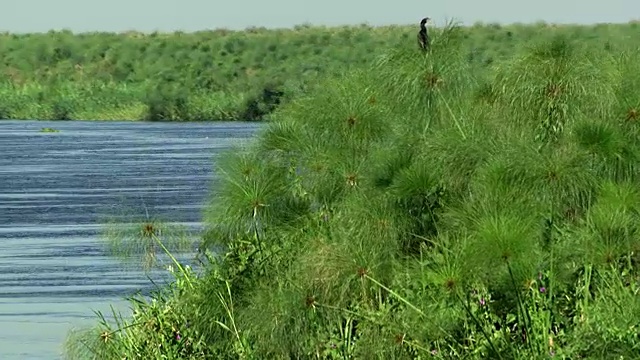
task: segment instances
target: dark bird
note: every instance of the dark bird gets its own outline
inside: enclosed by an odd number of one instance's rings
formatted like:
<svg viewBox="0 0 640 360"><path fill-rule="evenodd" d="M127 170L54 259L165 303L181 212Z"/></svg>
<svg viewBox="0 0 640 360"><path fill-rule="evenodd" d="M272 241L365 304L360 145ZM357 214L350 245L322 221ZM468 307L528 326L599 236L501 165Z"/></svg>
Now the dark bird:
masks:
<svg viewBox="0 0 640 360"><path fill-rule="evenodd" d="M427 32L426 23L431 19L428 17L421 19L420 26L420 31L419 31L417 36L419 45L421 49L425 50L425 51L429 49L430 44L430 40L428 35Z"/></svg>

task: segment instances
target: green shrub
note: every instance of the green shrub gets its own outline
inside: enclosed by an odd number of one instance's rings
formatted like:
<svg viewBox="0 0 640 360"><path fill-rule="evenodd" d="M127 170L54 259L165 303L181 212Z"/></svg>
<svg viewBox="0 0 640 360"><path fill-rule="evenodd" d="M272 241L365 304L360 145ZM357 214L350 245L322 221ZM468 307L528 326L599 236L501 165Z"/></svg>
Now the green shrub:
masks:
<svg viewBox="0 0 640 360"><path fill-rule="evenodd" d="M74 34L68 31L53 31L43 34L0 34L0 60L5 65L0 72L0 101L8 118L46 119L53 118L142 120L263 120L278 107L309 93L323 77L340 75L344 69L359 68L382 55L393 60L399 71L386 73L390 90L403 91L407 97L396 95L397 106L417 106L430 113L435 110L422 106L439 98L438 111L456 111L457 103L450 103L447 93L457 99L466 98L457 91L474 91L466 81L484 81L496 75L495 70L522 50L556 37L557 49L551 49L549 54L529 54L543 62L555 55L557 66L547 68L551 73L531 71L520 84L523 94L513 94L534 102L533 93L547 83L538 83L552 73L557 75L549 86L563 86L563 95L568 90L580 90L575 83L560 83L567 76L574 80L588 77L595 68L589 64L608 54L617 54L637 47L634 41L634 24L599 26L568 26L552 27L542 23L533 25L514 25L504 26L480 25L452 29L457 33L438 39L442 26L431 28L434 48L446 47L446 51L438 51L420 61L393 51L397 46L414 49L417 25L372 27L368 26L320 27L310 26L291 29L253 29L245 31L214 30L190 33L148 34L134 32ZM634 52L612 58L626 74L615 83L603 82L614 86L622 102L616 110L621 118L627 118L638 106L636 97L624 87L633 86L636 63ZM567 53L565 60L559 60L563 40L577 40L584 45ZM218 111L201 113L198 107L202 102L189 100L194 96L210 97L209 104ZM538 65L521 58L521 62L510 62L516 73L522 73L522 64ZM420 93L423 86L438 88L438 92ZM57 104L68 101L71 96L74 100L60 112ZM562 62L570 63L576 59L575 67L561 69ZM541 107L547 103L538 103L539 116L546 116ZM514 72L500 72L514 81ZM587 99L594 89L585 89ZM56 92L61 86L69 91ZM598 93L611 91L603 88Z"/></svg>
<svg viewBox="0 0 640 360"><path fill-rule="evenodd" d="M135 319L153 318L171 325L190 318L193 337L207 357L255 359L411 359L416 358L463 359L633 359L639 350L638 273L638 150L636 122L619 117L629 91L638 91L628 77L634 65L622 55L587 56L575 39L565 36L545 38L517 53L491 77L471 73L463 52L464 34L453 24L433 33L434 47L426 54L402 44L378 61L325 79L308 95L288 102L272 114L271 121L249 148L235 148L216 165L220 176L204 219L208 226L202 245L203 256L209 254L204 275L175 283L190 290L157 300L160 307L174 305L175 313L159 314L154 306L148 306L120 328L134 327ZM123 356L135 358L176 357L167 327L156 336L132 331L130 336L114 338L112 351L100 358ZM243 42L231 40L226 51L235 51ZM163 346L144 347L149 338ZM184 357L200 358L193 351Z"/></svg>

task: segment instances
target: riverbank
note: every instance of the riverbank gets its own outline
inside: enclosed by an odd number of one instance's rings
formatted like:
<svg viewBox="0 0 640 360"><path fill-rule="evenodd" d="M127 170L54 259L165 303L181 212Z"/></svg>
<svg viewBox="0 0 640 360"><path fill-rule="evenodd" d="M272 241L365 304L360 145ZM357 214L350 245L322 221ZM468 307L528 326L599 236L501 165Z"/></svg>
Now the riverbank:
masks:
<svg viewBox="0 0 640 360"><path fill-rule="evenodd" d="M149 219L171 221L167 226L175 230L176 226L192 239L197 237L202 227L202 211L210 184L215 181L211 163L230 146L250 141L265 124L243 122L183 123L51 121L3 120L0 124L0 254L3 269L0 278L0 312L3 326L0 330L0 359L58 360L67 333L73 326L94 325L94 310L102 310L109 318L111 305L126 314L130 305L124 298L139 291L147 295L173 278L164 269L146 272L131 264L120 264L103 246L104 230L116 230L102 225L117 220L135 222ZM190 264L194 247L179 257ZM42 128L53 128L59 132L44 134ZM127 229L129 225L118 222L118 229Z"/></svg>
<svg viewBox="0 0 640 360"><path fill-rule="evenodd" d="M215 30L192 33L88 33L74 34L68 31L50 32L43 34L0 34L0 60L4 65L0 71L0 119L83 120L145 120L168 121L213 120L262 120L281 105L309 94L321 78L341 76L344 69L362 67L398 44L415 49L417 25L372 27L366 25L334 27L300 26L293 29L248 29L244 31ZM638 23L586 26L552 26L540 23L528 25L479 25L462 28L463 38L461 45L465 60L470 68L479 78L493 75L493 67L538 40L559 32L594 47L618 50L638 45L634 34L638 31Z"/></svg>
<svg viewBox="0 0 640 360"><path fill-rule="evenodd" d="M201 249L218 249L201 277L175 266L176 282L151 302L134 302L134 314L117 324L101 323L88 332L75 334L68 344L69 356L95 354L100 358L267 359L488 359L635 359L640 347L640 272L638 268L640 196L636 185L640 175L640 125L636 122L640 89L638 51L604 44L597 48L560 30L548 38L541 38L496 66L492 78L473 72L464 45L467 40L465 30L449 28L434 35L431 52L425 54L408 45L394 48L373 64L360 66L339 79L325 78L314 92L277 110L250 150L235 149L217 162L219 180L204 220L208 226Z"/></svg>

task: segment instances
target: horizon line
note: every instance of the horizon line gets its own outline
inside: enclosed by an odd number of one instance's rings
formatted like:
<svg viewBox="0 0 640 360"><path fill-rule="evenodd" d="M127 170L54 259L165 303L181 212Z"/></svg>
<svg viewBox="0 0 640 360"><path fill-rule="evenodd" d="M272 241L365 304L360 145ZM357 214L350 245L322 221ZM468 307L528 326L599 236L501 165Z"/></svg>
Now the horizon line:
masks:
<svg viewBox="0 0 640 360"><path fill-rule="evenodd" d="M101 33L120 34L132 33L147 34L172 34L179 33L188 34L204 32L214 32L218 31L237 32L273 31L294 30L313 28L342 28L365 27L374 28L397 27L405 27L412 26L414 23L395 23L372 25L368 22L349 23L329 25L323 24L314 24L308 21L288 26L247 26L243 28L217 27L205 28L194 30L186 30L178 28L170 30L152 29L154 30L139 30L132 28L120 30L73 30L69 28L54 28L44 31L13 31L5 29L0 29L0 34L35 34L60 33L83 34ZM464 22L459 21L455 21L455 18L450 18L443 23L452 21L462 27L494 26L498 25L502 27L517 26L533 26L537 25L558 26L587 26L610 25L628 25L640 23L640 19L630 19L626 21L614 22L550 22L542 19L529 22L507 22L485 21L480 20L465 24ZM437 23L431 27L439 27Z"/></svg>

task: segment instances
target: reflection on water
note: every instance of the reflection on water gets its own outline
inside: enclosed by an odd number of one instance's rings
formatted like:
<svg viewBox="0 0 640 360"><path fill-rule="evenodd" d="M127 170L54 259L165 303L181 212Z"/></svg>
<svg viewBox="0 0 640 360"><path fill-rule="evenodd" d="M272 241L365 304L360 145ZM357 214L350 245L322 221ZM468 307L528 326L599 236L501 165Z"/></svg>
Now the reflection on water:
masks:
<svg viewBox="0 0 640 360"><path fill-rule="evenodd" d="M212 168L216 155L234 145L247 141L261 125L244 123L177 123L0 121L0 359L58 359L67 331L73 327L96 323L93 310L109 313L111 305L126 313L129 305L121 299L141 289L145 294L153 287L144 273L124 268L120 262L106 256L102 239L96 235L102 228L100 223L112 217L145 216L145 212L184 225L195 231L199 230L200 212L213 178ZM155 280L169 279L167 274L156 271L148 275ZM44 126L59 129L60 133L39 133Z"/></svg>

